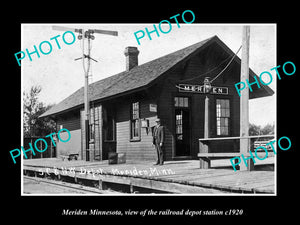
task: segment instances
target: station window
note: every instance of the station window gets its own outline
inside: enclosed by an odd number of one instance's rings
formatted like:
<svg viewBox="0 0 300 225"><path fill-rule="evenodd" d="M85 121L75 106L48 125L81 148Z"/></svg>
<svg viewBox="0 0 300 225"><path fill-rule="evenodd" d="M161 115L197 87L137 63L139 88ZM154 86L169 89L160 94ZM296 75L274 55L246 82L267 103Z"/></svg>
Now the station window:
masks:
<svg viewBox="0 0 300 225"><path fill-rule="evenodd" d="M183 134L182 119L182 114L178 114L177 116L176 114L176 134L177 140L183 140Z"/></svg>
<svg viewBox="0 0 300 225"><path fill-rule="evenodd" d="M90 126L89 130L89 133L90 143L94 143L95 137L95 125L96 124L92 123L88 125Z"/></svg>
<svg viewBox="0 0 300 225"><path fill-rule="evenodd" d="M189 107L188 98L189 97L175 97L174 100L174 106L177 107L182 107L186 108Z"/></svg>
<svg viewBox="0 0 300 225"><path fill-rule="evenodd" d="M217 135L220 136L227 136L229 135L230 125L229 127L230 121L230 103L229 99L217 99L216 102L216 119Z"/></svg>
<svg viewBox="0 0 300 225"><path fill-rule="evenodd" d="M131 106L131 113L130 130L130 136L131 140L140 140L140 111L139 102L133 102Z"/></svg>

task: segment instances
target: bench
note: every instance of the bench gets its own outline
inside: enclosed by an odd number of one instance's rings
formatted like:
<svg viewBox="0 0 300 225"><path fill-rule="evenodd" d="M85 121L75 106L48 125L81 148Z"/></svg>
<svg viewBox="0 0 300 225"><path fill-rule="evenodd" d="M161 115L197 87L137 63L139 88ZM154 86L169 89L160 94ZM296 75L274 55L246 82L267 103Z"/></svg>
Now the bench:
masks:
<svg viewBox="0 0 300 225"><path fill-rule="evenodd" d="M199 152L197 156L198 156L200 163L200 168L203 169L207 169L211 168L211 160L214 159L223 159L230 158L239 157L243 154L245 158L247 158L251 156L249 152L245 153L237 152L237 142L241 139L249 139L251 140L250 147L251 152L253 152L253 156L255 157L264 158L266 154L263 150L261 151L257 151L255 156L253 149L254 145L254 141L250 139L261 138L270 138L270 139L274 138L274 135L261 135L259 136L253 136L233 137L211 138L207 138L199 139ZM234 152L210 152L210 148L209 146L211 141L224 141L227 140L232 140L234 144ZM268 157L272 157L274 156L274 152L268 150ZM249 163L249 170L253 169L254 165L253 163ZM239 159L235 159L235 163L237 163Z"/></svg>

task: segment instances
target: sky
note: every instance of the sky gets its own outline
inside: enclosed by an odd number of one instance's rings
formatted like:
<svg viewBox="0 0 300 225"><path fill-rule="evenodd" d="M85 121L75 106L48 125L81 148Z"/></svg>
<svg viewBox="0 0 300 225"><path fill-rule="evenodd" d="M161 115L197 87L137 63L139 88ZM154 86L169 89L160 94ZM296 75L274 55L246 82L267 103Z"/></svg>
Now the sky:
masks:
<svg viewBox="0 0 300 225"><path fill-rule="evenodd" d="M21 24L21 30L22 34L20 51L25 51L27 48L30 53L34 51L34 45L38 48L41 42L48 41L52 44L52 52L47 55L40 54L40 58L35 54L31 55L32 61L29 60L27 55L21 62L22 80L22 93L29 90L32 85L40 85L42 89L39 100L47 104L57 104L84 85L84 75L82 65L82 60L73 60L82 56L81 42L77 39L73 44L69 45L65 44L61 38L65 31L52 30L53 25L75 28L111 30L118 31L118 37L107 35L95 34L95 40L92 41L91 57L99 62L91 62L90 83L116 74L125 70L125 58L124 51L127 46L136 46L140 52L138 58L140 65L147 62L165 55L176 51L216 35L235 53L242 43L242 26L248 24L198 24L200 23L185 24L182 22L179 29L176 23L172 24L172 28L170 32L166 34L160 33L159 38L155 33L151 33L152 41L146 36L140 40L140 46L136 41L134 33L147 27L151 31L156 23L150 24ZM250 24L250 30L249 67L258 75L265 70L269 72L276 78L275 72L269 70L276 66L276 26L273 24ZM268 86L275 91L274 96L257 99L249 100L249 122L259 125L273 124L276 120L276 79L273 78L273 82ZM59 35L57 39L62 49L58 49L57 45L54 40L49 39ZM72 36L68 34L65 37L67 42L72 41ZM48 52L47 44L43 44L43 51ZM169 25L163 25L162 30L168 30ZM241 58L241 51L237 54Z"/></svg>

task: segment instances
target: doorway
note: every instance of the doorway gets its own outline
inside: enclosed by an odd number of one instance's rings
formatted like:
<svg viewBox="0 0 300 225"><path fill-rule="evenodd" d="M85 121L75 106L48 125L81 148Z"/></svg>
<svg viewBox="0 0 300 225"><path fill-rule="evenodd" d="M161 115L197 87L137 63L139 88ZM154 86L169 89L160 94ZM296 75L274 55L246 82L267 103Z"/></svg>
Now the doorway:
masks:
<svg viewBox="0 0 300 225"><path fill-rule="evenodd" d="M109 153L115 153L116 151L116 130L115 115L115 111L116 113L114 106L105 106L107 107L103 107L103 139L104 137L102 152L102 160L107 160L109 155Z"/></svg>
<svg viewBox="0 0 300 225"><path fill-rule="evenodd" d="M189 98L187 97L176 97L174 98L175 106L175 146L175 156L190 156L190 137L191 139L190 130L190 107Z"/></svg>

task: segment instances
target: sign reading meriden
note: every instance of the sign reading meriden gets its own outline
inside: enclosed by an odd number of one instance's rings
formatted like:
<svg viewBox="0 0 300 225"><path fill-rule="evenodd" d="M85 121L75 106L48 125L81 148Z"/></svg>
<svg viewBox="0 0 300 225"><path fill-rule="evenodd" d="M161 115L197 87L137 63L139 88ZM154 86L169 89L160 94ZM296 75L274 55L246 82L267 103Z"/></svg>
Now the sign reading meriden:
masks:
<svg viewBox="0 0 300 225"><path fill-rule="evenodd" d="M179 84L177 87L179 88L179 92L188 92L201 93L205 94L204 87L204 85L199 85L183 84ZM210 92L208 93L213 94L215 94L228 95L228 88L226 87L216 87L212 86Z"/></svg>

